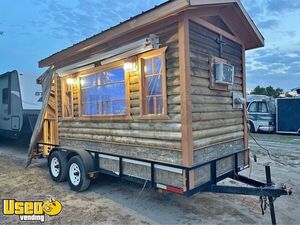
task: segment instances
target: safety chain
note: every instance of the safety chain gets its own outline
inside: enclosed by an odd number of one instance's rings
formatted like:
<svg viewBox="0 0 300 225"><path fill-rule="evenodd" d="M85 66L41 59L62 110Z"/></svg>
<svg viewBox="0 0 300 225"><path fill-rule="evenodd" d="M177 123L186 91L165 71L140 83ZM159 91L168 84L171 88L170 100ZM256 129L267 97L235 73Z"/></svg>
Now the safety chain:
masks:
<svg viewBox="0 0 300 225"><path fill-rule="evenodd" d="M260 196L259 198L260 208L261 206L262 215L264 215L266 210L269 205L267 200L267 196Z"/></svg>

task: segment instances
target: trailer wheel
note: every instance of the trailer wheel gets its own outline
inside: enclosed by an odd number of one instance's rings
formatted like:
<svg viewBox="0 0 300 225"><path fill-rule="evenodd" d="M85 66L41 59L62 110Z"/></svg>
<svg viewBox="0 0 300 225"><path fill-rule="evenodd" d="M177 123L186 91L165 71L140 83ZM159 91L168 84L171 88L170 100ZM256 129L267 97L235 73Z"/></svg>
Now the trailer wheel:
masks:
<svg viewBox="0 0 300 225"><path fill-rule="evenodd" d="M80 156L76 155L78 156L74 156L69 160L68 165L68 180L70 188L75 191L80 192L84 191L89 188L90 182L90 178L89 180L88 175L86 172L84 164Z"/></svg>
<svg viewBox="0 0 300 225"><path fill-rule="evenodd" d="M56 182L63 182L67 180L67 160L65 156L60 152L59 151L55 151L50 155L48 163L49 170L52 180Z"/></svg>

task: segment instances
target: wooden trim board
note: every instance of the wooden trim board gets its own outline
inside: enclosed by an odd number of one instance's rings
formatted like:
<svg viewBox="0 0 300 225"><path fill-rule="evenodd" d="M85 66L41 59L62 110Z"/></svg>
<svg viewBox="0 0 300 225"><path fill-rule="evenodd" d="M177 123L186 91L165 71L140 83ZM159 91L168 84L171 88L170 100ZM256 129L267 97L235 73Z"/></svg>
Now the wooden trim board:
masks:
<svg viewBox="0 0 300 225"><path fill-rule="evenodd" d="M247 114L247 106L245 103L243 107L244 123L244 147L245 149L249 149L248 142L248 131ZM245 46L243 46L242 51L243 51L242 56L242 62L243 78L243 96L246 100L247 97L246 84L246 68L245 57L246 59L245 52ZM247 151L245 153L245 163L248 164L249 164L249 160L250 158L249 153L251 152Z"/></svg>
<svg viewBox="0 0 300 225"><path fill-rule="evenodd" d="M190 89L191 91L190 70L190 55L189 32L189 19L186 13L182 13L179 17L178 31L179 45L179 58L180 80L181 105L182 129L182 138L183 160L183 166L189 166L193 165L193 148L192 125L192 111L191 96Z"/></svg>
<svg viewBox="0 0 300 225"><path fill-rule="evenodd" d="M216 33L220 34L229 39L241 45L243 44L241 40L240 39L225 31L210 23L206 21L205 20L195 16L191 16L191 21L192 21L210 30L211 30Z"/></svg>
<svg viewBox="0 0 300 225"><path fill-rule="evenodd" d="M179 60L180 82L181 110L181 120L182 142L182 160L184 166L192 166L194 163L193 138L192 127L192 114L191 89L191 75L190 71L191 67L190 56L190 47L189 24L189 18L187 14L183 12L179 16L178 31L179 53ZM189 178L190 176L190 183L189 185L191 189L195 186L195 182L194 171L190 171ZM186 176L184 173L184 180ZM184 187L186 185L184 181Z"/></svg>

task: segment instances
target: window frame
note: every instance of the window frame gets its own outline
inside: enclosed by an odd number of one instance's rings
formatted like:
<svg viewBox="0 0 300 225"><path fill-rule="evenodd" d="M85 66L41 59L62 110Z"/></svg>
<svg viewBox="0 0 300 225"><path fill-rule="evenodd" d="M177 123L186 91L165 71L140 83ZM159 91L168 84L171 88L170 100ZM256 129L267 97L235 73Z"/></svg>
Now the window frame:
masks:
<svg viewBox="0 0 300 225"><path fill-rule="evenodd" d="M140 119L170 119L168 115L167 102L167 89L166 58L166 53L167 47L164 47L139 55L138 59L139 65L139 73L140 79L139 87L140 115ZM144 64L144 60L145 60L156 57L161 55L162 60L161 64L162 68L162 97L163 101L162 110L162 114L145 114L145 102L143 101L145 97L146 93L145 83Z"/></svg>
<svg viewBox="0 0 300 225"><path fill-rule="evenodd" d="M128 72L124 70L125 95L126 110L124 114L120 114L94 115L82 115L81 98L81 90L80 79L83 77L91 75L95 73L103 72L112 69L125 66L124 65L124 60L121 60L116 62L90 69L77 73L78 93L78 102L79 100L78 109L79 117L77 117L81 120L95 120L99 121L104 120L117 120L121 119L124 120L130 119L130 91L129 80L129 76Z"/></svg>
<svg viewBox="0 0 300 225"><path fill-rule="evenodd" d="M248 107L248 110L247 111L252 114L269 114L270 112L269 108L267 103L263 101L254 101L250 103ZM253 104L257 105L256 106L256 111L250 111L250 109ZM262 107L263 103L265 105L267 112L262 112ZM261 108L260 107L259 105L261 104ZM259 110L261 109L261 113Z"/></svg>

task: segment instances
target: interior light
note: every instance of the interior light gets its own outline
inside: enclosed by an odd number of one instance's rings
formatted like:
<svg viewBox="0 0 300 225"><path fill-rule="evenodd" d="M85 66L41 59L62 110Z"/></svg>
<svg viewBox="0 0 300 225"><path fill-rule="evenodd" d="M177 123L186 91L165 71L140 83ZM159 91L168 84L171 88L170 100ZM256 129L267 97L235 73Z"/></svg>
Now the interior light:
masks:
<svg viewBox="0 0 300 225"><path fill-rule="evenodd" d="M123 67L125 71L136 71L138 70L137 65L137 57L130 57L132 58L128 58L127 61L126 59Z"/></svg>
<svg viewBox="0 0 300 225"><path fill-rule="evenodd" d="M82 78L80 81L80 85L83 86L84 86L85 82Z"/></svg>
<svg viewBox="0 0 300 225"><path fill-rule="evenodd" d="M68 78L66 81L67 85L73 85L75 83L75 79L71 78Z"/></svg>
<svg viewBox="0 0 300 225"><path fill-rule="evenodd" d="M132 62L125 62L124 65L124 70L127 71L132 71L134 66Z"/></svg>

